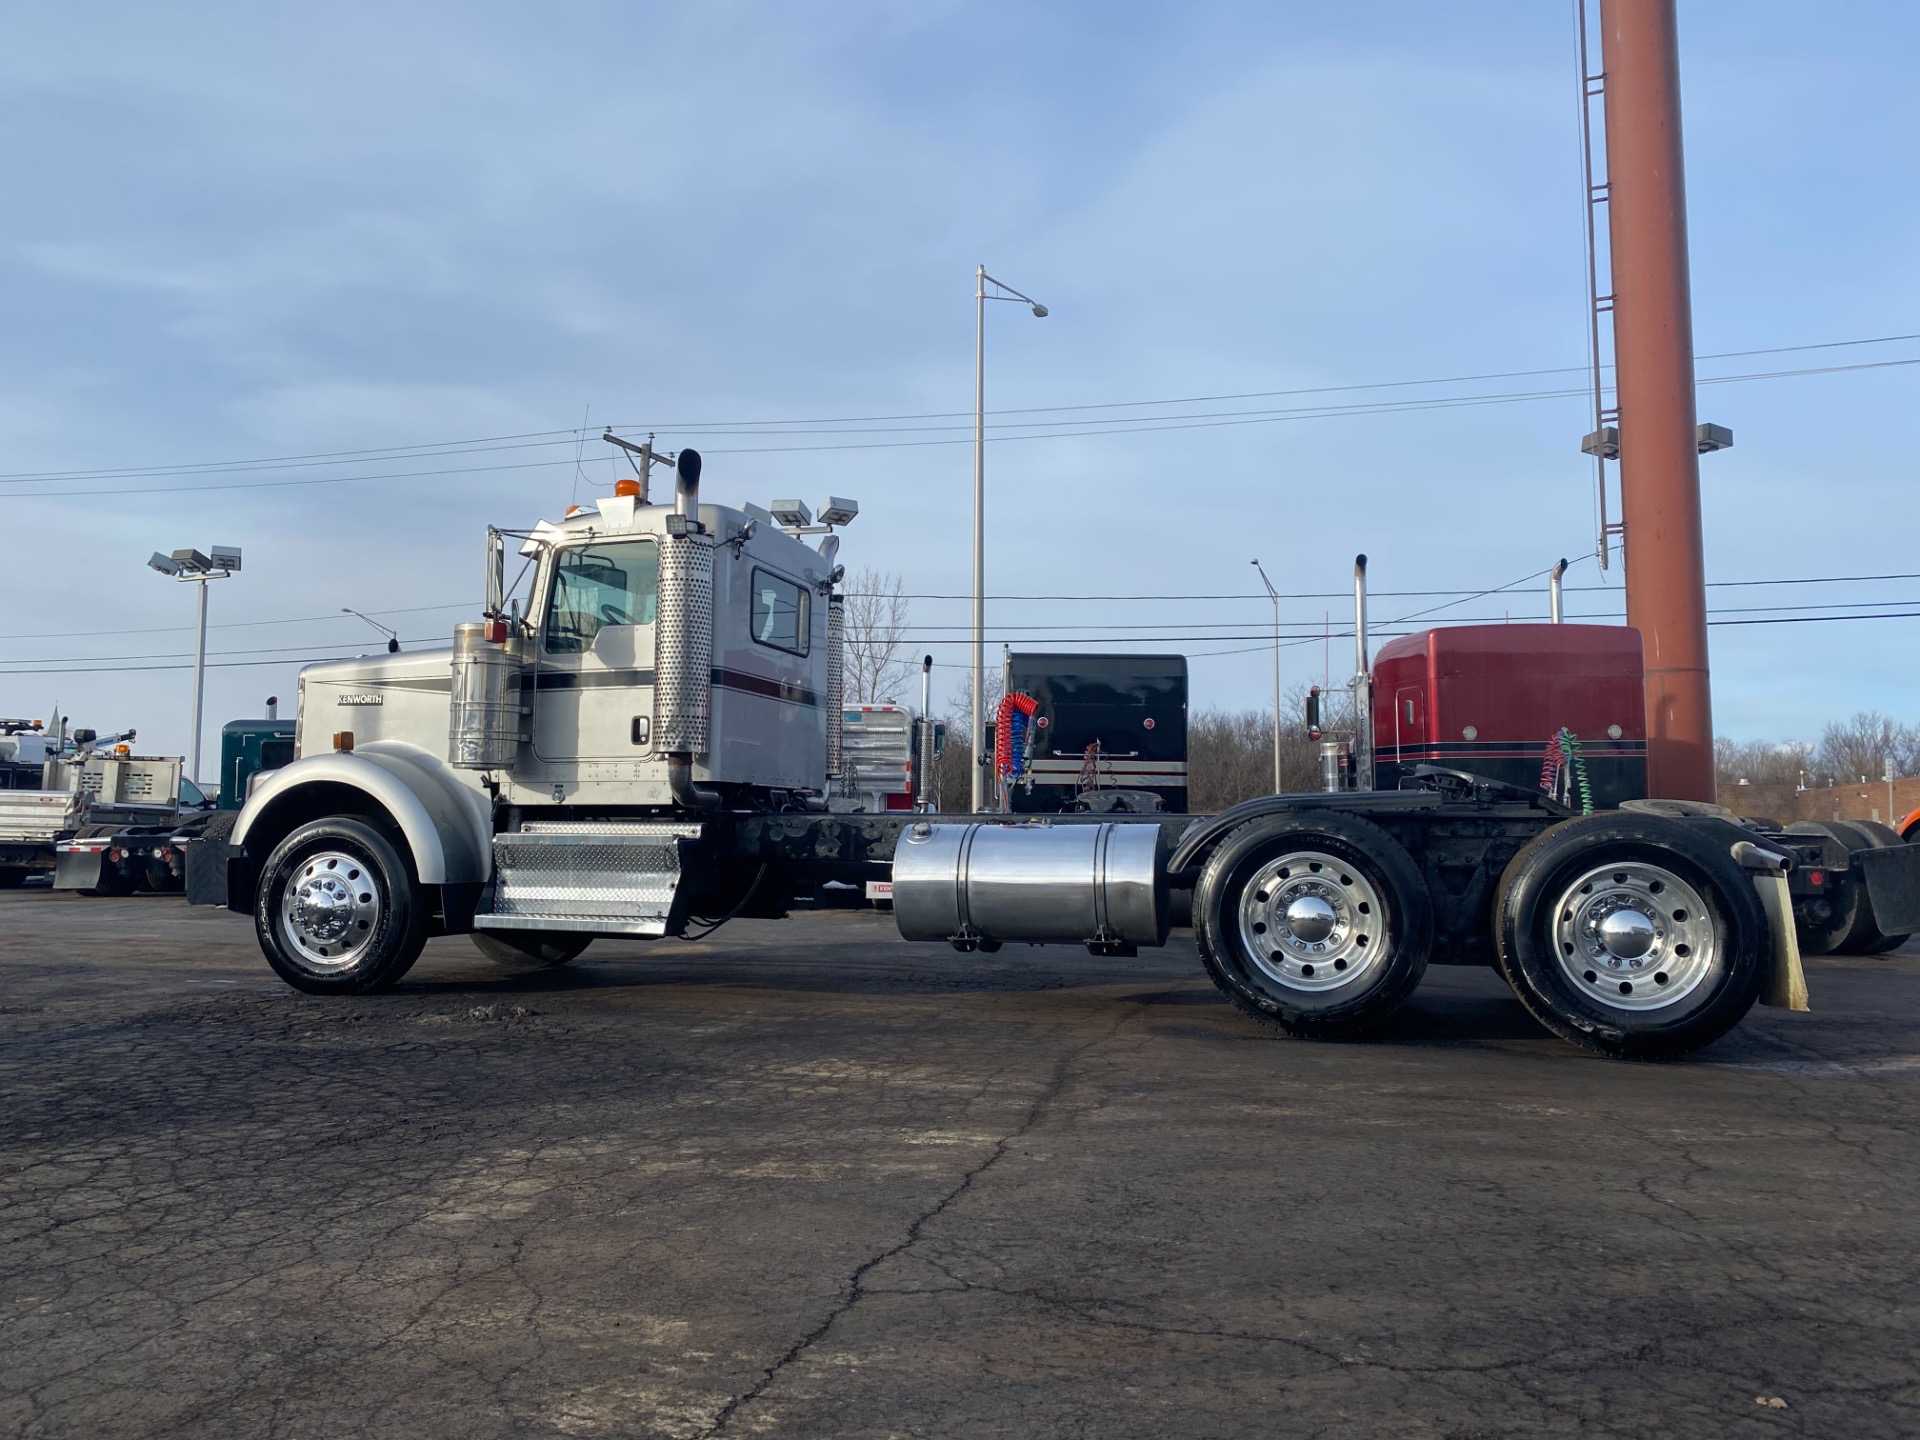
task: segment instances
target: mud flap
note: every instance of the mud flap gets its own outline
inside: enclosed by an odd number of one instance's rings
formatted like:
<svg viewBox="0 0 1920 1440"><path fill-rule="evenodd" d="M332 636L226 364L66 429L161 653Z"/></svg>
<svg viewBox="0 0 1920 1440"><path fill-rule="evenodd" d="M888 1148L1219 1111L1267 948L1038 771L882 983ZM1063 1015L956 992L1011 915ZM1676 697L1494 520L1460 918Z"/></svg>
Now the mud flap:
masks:
<svg viewBox="0 0 1920 1440"><path fill-rule="evenodd" d="M1920 930L1920 845L1890 845L1882 849L1852 852L1849 863L1859 870L1866 886L1876 928L1885 936L1911 934Z"/></svg>
<svg viewBox="0 0 1920 1440"><path fill-rule="evenodd" d="M1760 999L1762 1005L1802 1012L1810 1010L1808 989L1803 971L1786 877L1781 873L1755 873L1750 876L1767 915L1771 950L1769 968Z"/></svg>

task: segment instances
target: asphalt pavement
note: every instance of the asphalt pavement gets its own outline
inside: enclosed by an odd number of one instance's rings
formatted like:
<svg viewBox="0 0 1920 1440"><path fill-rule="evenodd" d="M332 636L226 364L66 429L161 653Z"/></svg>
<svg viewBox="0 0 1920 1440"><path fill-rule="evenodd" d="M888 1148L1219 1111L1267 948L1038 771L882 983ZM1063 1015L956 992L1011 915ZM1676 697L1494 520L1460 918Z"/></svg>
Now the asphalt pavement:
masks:
<svg viewBox="0 0 1920 1440"><path fill-rule="evenodd" d="M437 940L396 993L345 1000L302 997L273 979L244 919L159 897L95 900L31 890L0 893L0 1435L31 1437L978 1436L1910 1436L1920 1432L1916 1240L1920 1235L1920 946L1888 959L1811 961L1813 1014L1764 1011L1690 1062L1635 1066L1587 1056L1545 1035L1490 972L1435 970L1382 1042L1316 1045L1270 1034L1225 1005L1202 976L1189 938L1133 961L1016 946L989 957L899 942L888 917L867 913L734 923L703 944L601 942L564 970L509 977L459 939Z"/></svg>

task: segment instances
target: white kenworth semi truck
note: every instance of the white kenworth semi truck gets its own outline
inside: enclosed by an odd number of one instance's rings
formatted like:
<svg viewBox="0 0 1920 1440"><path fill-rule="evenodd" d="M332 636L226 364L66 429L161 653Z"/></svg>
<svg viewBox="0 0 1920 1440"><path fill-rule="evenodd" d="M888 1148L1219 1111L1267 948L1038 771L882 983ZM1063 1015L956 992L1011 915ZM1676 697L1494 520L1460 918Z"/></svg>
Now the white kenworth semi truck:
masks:
<svg viewBox="0 0 1920 1440"><path fill-rule="evenodd" d="M651 504L647 479L660 456L618 440L641 458L614 495L524 532L488 531L484 618L457 627L451 648L312 665L301 675L295 759L255 787L224 845L227 905L252 916L268 962L293 987L319 994L375 991L398 981L432 935L470 933L483 953L511 967L566 964L599 936L702 936L734 916L777 918L827 881L891 880L900 933L972 953L1054 942L1121 956L1168 939L1174 890L1190 890L1200 960L1226 996L1250 1015L1293 1034L1340 1038L1376 1030L1413 991L1429 963L1495 964L1541 1023L1567 1039L1620 1056L1673 1056L1718 1038L1758 1000L1803 1005L1789 877L1824 886L1840 871L1881 941L1920 928L1920 847L1857 850L1692 804L1631 798L1645 738L1637 632L1596 626L1456 627L1395 641L1372 671L1367 652L1362 558L1356 580L1356 730L1324 793L1265 796L1215 816L830 814L842 716L838 535L858 507L834 500L815 518L795 501L736 509L701 502L699 455L678 452L673 503ZM504 583L507 538L521 540L526 589ZM1538 787L1515 767L1544 756Z"/></svg>

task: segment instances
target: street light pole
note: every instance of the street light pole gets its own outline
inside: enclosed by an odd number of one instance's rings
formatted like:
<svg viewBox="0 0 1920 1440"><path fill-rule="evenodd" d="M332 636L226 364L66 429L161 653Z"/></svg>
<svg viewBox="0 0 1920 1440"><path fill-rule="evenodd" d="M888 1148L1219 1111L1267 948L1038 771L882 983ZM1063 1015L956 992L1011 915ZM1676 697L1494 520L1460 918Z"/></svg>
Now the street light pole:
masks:
<svg viewBox="0 0 1920 1440"><path fill-rule="evenodd" d="M212 580L228 578L241 569L241 552L237 547L213 546L205 553L191 548L176 550L169 555L156 552L148 560L149 568L184 583L199 585L191 735L189 749L188 778L198 783L200 776L208 604L207 585Z"/></svg>
<svg viewBox="0 0 1920 1440"><path fill-rule="evenodd" d="M972 702L971 727L972 769L970 793L971 813L980 814L984 808L987 758L984 752L984 358L984 309L987 300L1017 300L1028 304L1036 318L1045 318L1048 312L1044 305L990 277L981 265L976 267L976 326L973 575ZM989 294L987 286L992 285L995 293Z"/></svg>
<svg viewBox="0 0 1920 1440"><path fill-rule="evenodd" d="M1273 784L1275 795L1282 792L1281 690L1280 685L1280 628L1279 597L1256 556L1252 563L1269 595L1273 608L1274 620L1273 673Z"/></svg>
<svg viewBox="0 0 1920 1440"><path fill-rule="evenodd" d="M204 574L198 576L197 635L195 661L195 682L190 750L189 778L197 785L200 773L204 695L206 638L208 607L208 580L212 577Z"/></svg>

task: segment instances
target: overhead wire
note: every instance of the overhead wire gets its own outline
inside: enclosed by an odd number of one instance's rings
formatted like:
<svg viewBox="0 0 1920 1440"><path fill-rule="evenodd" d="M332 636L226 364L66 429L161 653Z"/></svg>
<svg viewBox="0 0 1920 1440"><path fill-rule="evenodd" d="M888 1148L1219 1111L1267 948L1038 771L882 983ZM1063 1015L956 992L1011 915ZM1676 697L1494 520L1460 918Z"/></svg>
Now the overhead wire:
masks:
<svg viewBox="0 0 1920 1440"><path fill-rule="evenodd" d="M992 594L986 598L996 602L1106 603L1140 601L1270 602L1268 595L1223 592L1215 593L1132 595L1096 594ZM1708 581L1709 589L1844 584L1920 580L1920 571L1871 574ZM181 633L195 629L192 624L165 626L46 632L5 637L14 641L61 640L110 636ZM1040 626L994 626L996 633L1026 630L1070 631L1100 629L1187 629L1228 628L1246 621L1156 623L1108 626L1067 624ZM1709 613L1722 614L1747 610L1769 612L1793 610L1906 605L1919 601L1855 599L1805 607L1780 604L1743 607L1716 607ZM268 627L317 623L346 623L337 613L209 623L210 630ZM1538 573L1494 590L1371 590L1372 598L1436 598L1459 597L1462 601L1505 591ZM442 604L374 609L366 612L377 617L394 617L470 609L474 602L462 601ZM1345 600L1351 591L1282 593L1282 600ZM970 593L906 593L898 598L927 601L972 601ZM1616 588L1603 586L1567 586L1565 594L1620 594ZM909 634L960 627L928 624L907 626ZM870 592L847 591L850 599Z"/></svg>
<svg viewBox="0 0 1920 1440"><path fill-rule="evenodd" d="M0 662L0 676L77 674L192 669L192 662L185 651L169 656L78 657L71 661L41 657ZM1190 652L1194 658L1269 650L1274 644L1271 629L1240 634L1103 636L1035 637L1022 640L1028 646L1050 643L1166 645L1190 638L1205 643L1252 641L1244 649ZM1920 618L1919 608L1913 610L1718 619L1710 618L1707 623L1714 628ZM277 652L280 658L235 660L209 657L207 668L246 668L280 665L308 665L347 659L385 659L385 653L319 656L309 654ZM1283 635L1282 648L1352 637L1352 629L1339 628ZM970 646L971 637L915 637L914 646ZM1369 627L1369 635L1382 640L1416 632L1396 628L1400 622L1387 622L1381 628ZM1511 617L1485 617L1470 623L1505 624ZM216 656L258 654L253 651L216 652ZM172 663L129 664L125 662L163 659ZM1618 619L1614 616L1589 615L1574 619Z"/></svg>
<svg viewBox="0 0 1920 1440"><path fill-rule="evenodd" d="M1585 388L1522 391L1504 394L1436 397L1209 414L1178 413L1074 420L1017 421L1005 417L1169 408L1218 401L1348 393L1574 372L1584 367L1553 367L1547 369L1154 400L1015 408L992 411L995 443L1035 439L1141 433L1472 407L1584 396ZM357 465L560 445L580 446L590 430L584 427L413 445L183 465L8 473L0 476L0 484L35 485L72 481L208 476L323 465ZM967 411L772 421L652 422L611 428L675 430L695 435L778 436L780 426L801 426L793 435L932 433L966 427L919 425L892 429L899 422L963 419ZM290 488L374 480L401 480L563 466L565 459L508 465L442 468L113 491L121 495L166 495L236 489ZM971 443L965 435L943 438L873 441L850 444L727 447L709 453L795 453L828 450L907 448ZM1733 383L1920 364L1920 356L1896 360L1702 377L1698 384ZM1920 333L1716 353L1722 358L1840 348L1920 339ZM34 491L35 498L73 498L101 493L96 490ZM841 431L822 429L831 425L882 427Z"/></svg>

